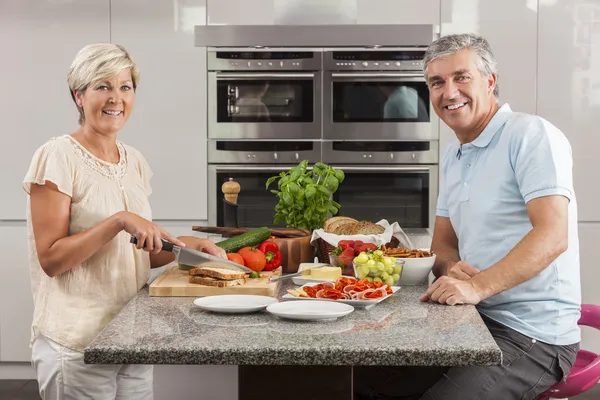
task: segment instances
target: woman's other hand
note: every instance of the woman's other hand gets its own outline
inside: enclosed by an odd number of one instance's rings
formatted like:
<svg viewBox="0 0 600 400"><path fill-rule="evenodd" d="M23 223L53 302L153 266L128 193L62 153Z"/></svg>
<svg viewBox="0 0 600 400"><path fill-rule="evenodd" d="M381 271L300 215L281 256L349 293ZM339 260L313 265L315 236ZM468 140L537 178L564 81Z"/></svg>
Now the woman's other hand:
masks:
<svg viewBox="0 0 600 400"><path fill-rule="evenodd" d="M217 246L214 242L209 239L196 238L194 248L200 251L202 251L222 258L227 259L227 255L224 249Z"/></svg>

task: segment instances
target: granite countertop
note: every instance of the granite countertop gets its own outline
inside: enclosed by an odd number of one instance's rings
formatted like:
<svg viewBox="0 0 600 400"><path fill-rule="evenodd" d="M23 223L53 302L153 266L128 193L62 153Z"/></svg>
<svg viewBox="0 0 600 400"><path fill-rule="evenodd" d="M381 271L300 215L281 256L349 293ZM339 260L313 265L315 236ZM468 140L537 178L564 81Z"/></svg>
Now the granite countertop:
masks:
<svg viewBox="0 0 600 400"><path fill-rule="evenodd" d="M408 366L494 365L501 363L501 353L473 305L452 307L420 302L419 297L426 288L405 286L394 295L368 310L357 309L347 316L331 322L299 322L282 320L264 311L252 314L228 315L206 312L194 306L192 297L149 297L147 286L141 290L95 339L85 350L85 363L114 364L206 364L255 365L383 365ZM293 284L290 279L281 283L281 297Z"/></svg>

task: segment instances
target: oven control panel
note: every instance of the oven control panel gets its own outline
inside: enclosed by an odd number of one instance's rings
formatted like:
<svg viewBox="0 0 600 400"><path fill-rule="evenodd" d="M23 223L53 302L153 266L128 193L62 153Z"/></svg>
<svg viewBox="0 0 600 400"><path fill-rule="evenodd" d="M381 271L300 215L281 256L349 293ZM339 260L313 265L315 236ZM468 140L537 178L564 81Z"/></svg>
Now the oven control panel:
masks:
<svg viewBox="0 0 600 400"><path fill-rule="evenodd" d="M325 53L324 66L326 70L359 70L363 71L374 70L379 71L392 70L421 71L423 68L423 58L425 53L425 49L411 49L409 50L402 50L362 51L331 51Z"/></svg>
<svg viewBox="0 0 600 400"><path fill-rule="evenodd" d="M207 54L207 65L209 71L230 71L234 70L251 71L283 71L306 70L315 71L321 69L321 53L316 52L274 51L212 51Z"/></svg>

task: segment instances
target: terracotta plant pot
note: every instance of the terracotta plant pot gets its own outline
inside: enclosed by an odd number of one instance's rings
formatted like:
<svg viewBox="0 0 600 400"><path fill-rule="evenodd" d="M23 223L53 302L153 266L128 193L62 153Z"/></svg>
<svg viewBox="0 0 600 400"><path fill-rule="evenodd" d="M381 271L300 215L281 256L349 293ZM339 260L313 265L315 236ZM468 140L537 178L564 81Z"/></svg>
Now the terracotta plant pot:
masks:
<svg viewBox="0 0 600 400"><path fill-rule="evenodd" d="M312 262L314 261L315 254L315 250L310 241L311 236L309 234L308 236L292 238L276 238L272 240L279 246L282 256L282 265L284 273L292 273L297 271L301 263Z"/></svg>

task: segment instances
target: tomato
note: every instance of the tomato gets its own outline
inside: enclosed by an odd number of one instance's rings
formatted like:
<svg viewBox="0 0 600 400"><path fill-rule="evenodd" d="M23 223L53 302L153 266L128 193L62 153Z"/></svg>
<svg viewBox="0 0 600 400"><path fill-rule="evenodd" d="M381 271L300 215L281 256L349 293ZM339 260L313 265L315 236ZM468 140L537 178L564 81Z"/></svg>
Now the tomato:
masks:
<svg viewBox="0 0 600 400"><path fill-rule="evenodd" d="M229 260L237 263L241 265L245 265L243 257L240 254L236 253L228 253L227 256Z"/></svg>
<svg viewBox="0 0 600 400"><path fill-rule="evenodd" d="M245 266L255 271L259 272L263 270L266 264L266 258L265 254L261 251L253 247L244 247L237 252L243 258Z"/></svg>

